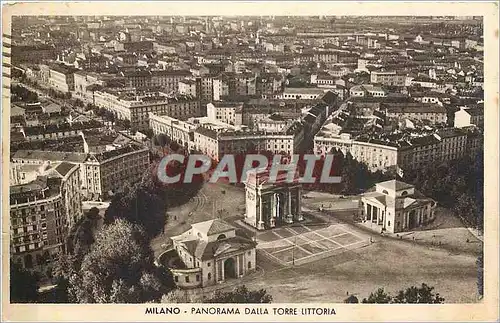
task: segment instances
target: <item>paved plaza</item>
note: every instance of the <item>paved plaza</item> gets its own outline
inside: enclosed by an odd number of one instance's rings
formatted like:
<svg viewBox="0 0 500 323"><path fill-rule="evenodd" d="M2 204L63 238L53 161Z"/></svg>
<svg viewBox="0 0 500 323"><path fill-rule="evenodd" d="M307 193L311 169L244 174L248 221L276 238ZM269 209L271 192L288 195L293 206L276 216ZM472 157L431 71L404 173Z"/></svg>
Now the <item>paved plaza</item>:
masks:
<svg viewBox="0 0 500 323"><path fill-rule="evenodd" d="M298 265L318 260L344 251L358 248L369 244L369 238L361 235L350 230L347 226L342 224L320 225L304 225L300 224L289 227L282 227L257 234L258 248L266 257L283 266Z"/></svg>

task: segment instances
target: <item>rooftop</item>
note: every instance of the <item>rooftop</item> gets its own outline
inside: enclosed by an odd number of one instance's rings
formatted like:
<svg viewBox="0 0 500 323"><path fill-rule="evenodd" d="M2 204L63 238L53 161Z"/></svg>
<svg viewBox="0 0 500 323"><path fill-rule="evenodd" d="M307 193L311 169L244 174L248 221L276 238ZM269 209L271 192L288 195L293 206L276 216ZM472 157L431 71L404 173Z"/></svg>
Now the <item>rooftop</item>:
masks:
<svg viewBox="0 0 500 323"><path fill-rule="evenodd" d="M404 190L405 189L414 188L414 186L410 184L405 183L401 181L395 180L391 180L375 184L381 187L396 191Z"/></svg>
<svg viewBox="0 0 500 323"><path fill-rule="evenodd" d="M212 219L214 220L210 220L193 224L192 227L193 228L201 232L202 232L208 236L223 233L232 230L233 230L237 229L225 221L221 219Z"/></svg>

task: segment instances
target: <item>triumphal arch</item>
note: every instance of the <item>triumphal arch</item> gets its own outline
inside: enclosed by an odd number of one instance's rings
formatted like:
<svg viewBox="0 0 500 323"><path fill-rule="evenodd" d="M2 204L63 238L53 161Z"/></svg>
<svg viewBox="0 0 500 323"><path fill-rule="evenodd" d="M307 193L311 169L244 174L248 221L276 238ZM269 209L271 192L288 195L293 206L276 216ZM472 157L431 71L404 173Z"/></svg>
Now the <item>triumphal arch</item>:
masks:
<svg viewBox="0 0 500 323"><path fill-rule="evenodd" d="M289 181L287 177L278 175L275 179L271 180L269 170L253 170L248 173L245 183L246 189L246 205L245 222L259 230L264 230L281 226L281 225L295 223L303 220L301 212L301 201L302 189L301 184L296 181Z"/></svg>

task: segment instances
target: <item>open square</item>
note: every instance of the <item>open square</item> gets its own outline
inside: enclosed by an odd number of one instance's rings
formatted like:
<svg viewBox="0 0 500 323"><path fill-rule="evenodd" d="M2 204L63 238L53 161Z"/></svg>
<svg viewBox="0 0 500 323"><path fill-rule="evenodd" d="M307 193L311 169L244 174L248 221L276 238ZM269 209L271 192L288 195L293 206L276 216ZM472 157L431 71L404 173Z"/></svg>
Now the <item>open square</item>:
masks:
<svg viewBox="0 0 500 323"><path fill-rule="evenodd" d="M257 234L257 239L258 243L257 248L266 255L268 259L283 265L301 264L318 260L322 258L331 256L334 250L345 248L346 250L363 246L363 240L353 233L339 225L333 225L319 228L316 226L309 227L305 225L291 227L284 227Z"/></svg>

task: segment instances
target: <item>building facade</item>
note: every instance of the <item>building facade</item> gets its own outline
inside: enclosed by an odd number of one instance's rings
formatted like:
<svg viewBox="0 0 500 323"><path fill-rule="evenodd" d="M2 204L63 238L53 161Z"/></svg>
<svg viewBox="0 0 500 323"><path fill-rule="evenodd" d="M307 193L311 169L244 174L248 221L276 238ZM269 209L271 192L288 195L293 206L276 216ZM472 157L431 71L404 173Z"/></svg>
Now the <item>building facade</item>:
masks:
<svg viewBox="0 0 500 323"><path fill-rule="evenodd" d="M410 231L426 224L434 220L436 215L435 210L438 204L433 200L426 197L417 190L411 185L395 180L391 180L385 182L377 183L373 189L362 196L360 203L361 215L364 221L368 221L373 225L375 225L383 231L394 233Z"/></svg>
<svg viewBox="0 0 500 323"><path fill-rule="evenodd" d="M113 150L96 153L59 152L55 151L23 150L18 150L12 157L12 164L24 164L41 165L47 162L56 163L65 161L79 166L80 178L80 185L81 194L86 198L90 200L99 200L107 197L110 192L116 192L123 188L126 183L134 183L140 180L144 172L149 165L149 150L144 148L133 145L127 145Z"/></svg>
<svg viewBox="0 0 500 323"><path fill-rule="evenodd" d="M149 126L149 113L168 115L180 119L184 120L191 117L200 117L201 113L199 101L195 97L183 95L168 96L160 92L138 94L136 93L115 93L107 91L96 91L94 96L96 106L100 107L112 112L118 119L126 120L130 120L131 126L139 130L147 129Z"/></svg>
<svg viewBox="0 0 500 323"><path fill-rule="evenodd" d="M274 184L269 182L269 171L257 171L248 172L245 184L246 204L245 222L259 230L269 229L304 220L301 213L301 196L302 189L300 184L296 183L287 183L285 178L279 175Z"/></svg>
<svg viewBox="0 0 500 323"><path fill-rule="evenodd" d="M470 108L468 109L461 106L460 110L455 112L454 119L454 126L458 128L468 127L473 126L483 127L484 123L484 113L483 109L477 108Z"/></svg>
<svg viewBox="0 0 500 323"><path fill-rule="evenodd" d="M26 269L38 272L43 276L47 274L46 269L58 259L60 253L65 252L65 245L69 228L83 216L82 207L82 198L80 190L80 174L78 165L64 162L53 165L42 164L39 171L42 175L38 176L34 180L10 187L11 253L14 261L20 264Z"/></svg>
<svg viewBox="0 0 500 323"><path fill-rule="evenodd" d="M178 236L172 237L173 247L182 263L178 268L170 268L177 286L183 288L191 288L204 287L221 283L229 279L242 277L256 270L256 244L255 242L237 234L236 228L220 218L207 221L193 224L189 230Z"/></svg>

